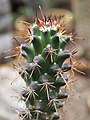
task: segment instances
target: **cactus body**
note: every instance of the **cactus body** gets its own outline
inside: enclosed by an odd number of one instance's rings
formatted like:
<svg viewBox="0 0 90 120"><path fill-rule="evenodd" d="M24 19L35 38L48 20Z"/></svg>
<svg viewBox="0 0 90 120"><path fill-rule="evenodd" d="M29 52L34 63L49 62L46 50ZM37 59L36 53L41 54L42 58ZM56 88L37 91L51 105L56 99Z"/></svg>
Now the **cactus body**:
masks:
<svg viewBox="0 0 90 120"><path fill-rule="evenodd" d="M20 117L26 120L59 120L60 118L59 108L63 107L63 103L62 101L68 97L68 94L65 92L63 91L62 93L62 89L66 84L68 80L67 76L64 76L64 73L72 69L72 65L68 64L65 63L65 60L69 58L70 58L71 54L72 53L65 49L66 44L71 40L72 36L68 35L70 36L65 35L63 31L63 27L60 24L60 20L61 18L53 20L50 19L52 18L43 18L43 20L38 19L37 21L38 22L31 25L30 26L25 23L28 32L29 26L30 28L30 35L29 33L30 42L22 44L21 45L21 55L25 58L28 63L29 64L25 67L25 71L27 74L21 71L19 71L19 73L25 81L26 83L26 89L24 89L21 93L21 94L23 97L26 104L26 108L28 111L26 115L24 111L21 111Z"/></svg>

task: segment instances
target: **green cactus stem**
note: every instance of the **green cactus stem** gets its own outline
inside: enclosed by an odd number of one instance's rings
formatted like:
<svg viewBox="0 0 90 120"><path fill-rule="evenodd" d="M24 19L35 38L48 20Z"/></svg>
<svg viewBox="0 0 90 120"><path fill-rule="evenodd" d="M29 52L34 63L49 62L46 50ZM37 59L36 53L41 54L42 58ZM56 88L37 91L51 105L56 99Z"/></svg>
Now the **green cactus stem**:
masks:
<svg viewBox="0 0 90 120"><path fill-rule="evenodd" d="M63 108L63 103L64 99L68 98L68 93L65 92L67 91L62 91L62 89L66 86L68 81L68 77L64 75L67 71L71 70L72 66L72 64L65 63L66 60L71 58L72 53L68 50L65 49L65 47L68 43L70 41L73 39L73 34L67 35L63 32L63 27L62 27L60 22L61 18L53 19L50 17L44 17L41 21L38 17L34 24L29 24L26 22L22 21L23 25L25 25L26 29L21 31L23 35L22 39L25 39L24 44L22 43L19 47L21 48L20 51L22 57L26 60L27 64L24 69L25 72L22 71L24 70L20 70L19 73L26 84L26 88L25 89L21 91L21 95L23 96L26 107L24 110L20 110L20 115L19 115L22 119L23 120L59 120L61 116L59 109ZM28 42L25 41L29 40L28 41Z"/></svg>

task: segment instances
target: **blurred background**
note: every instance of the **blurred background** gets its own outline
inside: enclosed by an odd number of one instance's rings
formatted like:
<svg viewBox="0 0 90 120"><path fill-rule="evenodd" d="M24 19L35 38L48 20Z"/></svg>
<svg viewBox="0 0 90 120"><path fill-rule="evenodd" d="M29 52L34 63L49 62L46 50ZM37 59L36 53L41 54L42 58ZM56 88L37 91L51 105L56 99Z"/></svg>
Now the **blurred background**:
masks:
<svg viewBox="0 0 90 120"><path fill-rule="evenodd" d="M69 91L69 93L71 93L71 95L68 101L63 109L63 120L90 120L90 0L0 0L0 120L16 120L14 117L16 116L15 112L18 102L15 96L17 92L13 89L19 89L23 87L24 86L24 82L19 78L16 72L12 66L12 63L18 63L16 59L14 58L10 58L6 59L4 58L8 55L12 55L14 51L10 51L5 53L6 54L2 54L5 50L11 49L15 46L15 42L13 39L16 33L16 26L17 28L19 20L24 20L28 22L34 22L37 12L37 14L40 18L41 16L40 10L38 6L40 5L45 15L51 15L49 14L55 15L59 17L61 15L65 15L65 21L66 19L71 18L68 22L66 26L67 30L68 33L72 31L73 29L78 35L84 39L80 39L76 40L76 43L80 50L79 51L78 58L88 67L85 67L81 64L77 66L78 69L86 73L86 75L78 74L74 75L77 76L77 80L72 86L72 87L76 92L80 94L80 99L76 94ZM11 85L12 81L16 81L16 82ZM73 94L74 94L73 98L72 95Z"/></svg>

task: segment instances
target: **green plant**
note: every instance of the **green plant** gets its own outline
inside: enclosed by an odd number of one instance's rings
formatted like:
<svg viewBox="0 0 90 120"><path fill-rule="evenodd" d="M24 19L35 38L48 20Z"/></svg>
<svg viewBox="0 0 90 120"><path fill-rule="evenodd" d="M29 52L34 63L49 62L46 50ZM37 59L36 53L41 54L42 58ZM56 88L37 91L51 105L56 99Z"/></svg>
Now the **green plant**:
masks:
<svg viewBox="0 0 90 120"><path fill-rule="evenodd" d="M42 13L42 20L38 18L36 18L35 23L31 24L23 21L20 22L25 26L19 31L21 32L21 36L20 37L23 41L20 45L18 41L17 41L19 45L20 46L15 49L19 49L18 54L15 55L19 55L23 56L26 59L27 65L22 65L22 67L19 63L20 68L19 73L25 82L26 83L26 87L21 91L21 98L24 102L25 100L26 108L24 109L19 111L19 114L22 119L23 120L56 120L60 119L60 113L59 109L63 107L63 102L68 96L68 95L65 90L64 91L66 85L68 85L68 76L65 75L66 72L73 69L72 58L76 52L77 51L71 52L69 50L65 50L65 46L70 42L74 43L74 39L75 35L73 33L67 34L65 34L66 30L64 28L64 22L61 22L63 15L59 18L52 18L51 16L47 17L44 17ZM71 64L65 62L68 58L69 60L70 58ZM15 64L14 67L16 67Z"/></svg>

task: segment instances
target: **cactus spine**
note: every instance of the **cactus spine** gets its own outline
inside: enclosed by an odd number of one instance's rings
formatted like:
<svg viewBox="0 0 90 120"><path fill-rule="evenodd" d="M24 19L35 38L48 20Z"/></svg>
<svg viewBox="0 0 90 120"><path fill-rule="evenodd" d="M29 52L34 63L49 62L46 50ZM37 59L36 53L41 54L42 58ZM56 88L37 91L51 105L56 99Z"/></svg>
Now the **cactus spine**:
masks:
<svg viewBox="0 0 90 120"><path fill-rule="evenodd" d="M25 25L25 29L21 30L21 34L23 34L24 43L19 45L20 49L20 54L25 58L27 62L27 66L25 66L24 71L24 73L22 69L19 73L25 82L27 87L23 90L21 92L22 97L25 102L26 106L26 109L20 111L20 117L24 120L59 120L60 118L59 108L63 107L63 102L68 96L68 94L61 89L67 85L68 77L64 75L64 73L72 69L72 64L67 64L66 65L65 60L71 58L72 54L69 50L65 50L66 43L67 45L69 41L73 41L73 34L65 35L65 31L63 23L60 23L62 18L57 18L53 19L50 17L43 17L43 19L42 20L38 18L37 19L34 24L30 24L26 22L22 21L21 22Z"/></svg>

